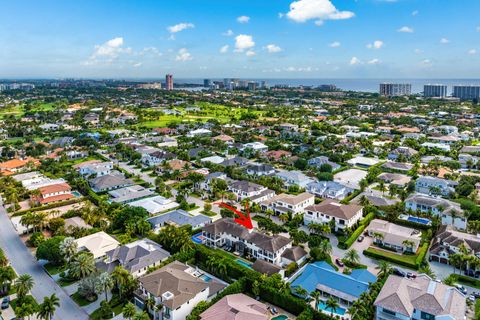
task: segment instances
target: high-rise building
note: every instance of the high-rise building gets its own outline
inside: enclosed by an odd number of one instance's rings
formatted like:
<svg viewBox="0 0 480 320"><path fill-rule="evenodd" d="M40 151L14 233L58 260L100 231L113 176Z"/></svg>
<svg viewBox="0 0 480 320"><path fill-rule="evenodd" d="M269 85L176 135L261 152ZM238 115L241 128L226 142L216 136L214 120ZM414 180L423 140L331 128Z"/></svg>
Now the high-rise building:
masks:
<svg viewBox="0 0 480 320"><path fill-rule="evenodd" d="M428 97L443 98L447 96L447 87L446 85L438 84L426 84L428 85L424 85L424 97Z"/></svg>
<svg viewBox="0 0 480 320"><path fill-rule="evenodd" d="M380 86L380 92L379 90L380 95L389 97L394 96L401 96L410 95L411 93L411 84L391 83L381 83Z"/></svg>
<svg viewBox="0 0 480 320"><path fill-rule="evenodd" d="M255 82L248 82L248 90L251 91L255 91L257 88L257 83Z"/></svg>
<svg viewBox="0 0 480 320"><path fill-rule="evenodd" d="M209 79L204 79L203 84L204 82L204 87L206 88L210 88L212 85L212 81Z"/></svg>
<svg viewBox="0 0 480 320"><path fill-rule="evenodd" d="M166 84L165 86L166 90L173 90L174 87L173 82L173 75L169 74L167 74L166 77Z"/></svg>
<svg viewBox="0 0 480 320"><path fill-rule="evenodd" d="M453 88L452 96L455 97L459 98L462 100L476 100L480 99L480 86L476 85L454 85Z"/></svg>

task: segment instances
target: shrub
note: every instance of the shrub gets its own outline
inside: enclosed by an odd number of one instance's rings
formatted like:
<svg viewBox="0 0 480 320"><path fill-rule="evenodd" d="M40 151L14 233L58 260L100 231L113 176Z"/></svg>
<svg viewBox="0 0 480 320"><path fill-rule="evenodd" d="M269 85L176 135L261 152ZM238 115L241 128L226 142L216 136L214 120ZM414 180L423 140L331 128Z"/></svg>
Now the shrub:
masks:
<svg viewBox="0 0 480 320"><path fill-rule="evenodd" d="M285 276L288 277L294 273L298 268L298 264L296 262L292 262L286 267L285 272Z"/></svg>
<svg viewBox="0 0 480 320"><path fill-rule="evenodd" d="M44 235L40 232L34 232L30 237L27 242L28 245L32 247L38 247L41 243L45 241L45 239Z"/></svg>
<svg viewBox="0 0 480 320"><path fill-rule="evenodd" d="M40 260L41 259L46 260L55 265L59 265L64 261L63 256L60 251L60 243L66 238L62 236L56 236L46 240L41 243L38 247L36 253L36 258Z"/></svg>

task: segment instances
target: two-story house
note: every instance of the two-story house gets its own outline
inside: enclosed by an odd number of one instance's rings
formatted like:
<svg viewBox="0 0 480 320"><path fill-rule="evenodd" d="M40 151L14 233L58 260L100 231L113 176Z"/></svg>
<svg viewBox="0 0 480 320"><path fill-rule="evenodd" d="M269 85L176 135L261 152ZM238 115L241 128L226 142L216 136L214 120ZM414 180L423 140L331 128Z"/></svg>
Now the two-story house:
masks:
<svg viewBox="0 0 480 320"><path fill-rule="evenodd" d="M327 199L319 204L310 206L305 208L304 220L304 224L307 225L311 223L321 223L321 224L334 222L336 230L351 227L357 223L363 216L363 206L349 204L349 205L342 204L335 200L331 199Z"/></svg>
<svg viewBox="0 0 480 320"><path fill-rule="evenodd" d="M458 183L452 180L444 179L428 176L420 176L416 181L415 188L417 192L425 194L432 194L436 195L449 196L450 194L455 192L455 187Z"/></svg>
<svg viewBox="0 0 480 320"><path fill-rule="evenodd" d="M312 194L305 192L297 195L283 194L277 195L270 199L262 202L261 201L260 205L263 211L271 210L277 215L286 213L290 212L294 215L299 214L303 214L305 208L314 204L315 197Z"/></svg>

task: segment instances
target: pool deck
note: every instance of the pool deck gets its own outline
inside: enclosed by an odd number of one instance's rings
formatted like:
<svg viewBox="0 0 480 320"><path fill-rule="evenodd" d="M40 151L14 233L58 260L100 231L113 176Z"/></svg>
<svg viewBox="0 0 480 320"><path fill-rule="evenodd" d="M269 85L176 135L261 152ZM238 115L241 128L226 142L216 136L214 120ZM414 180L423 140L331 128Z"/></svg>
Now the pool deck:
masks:
<svg viewBox="0 0 480 320"><path fill-rule="evenodd" d="M348 307L341 304L340 303L340 307L346 310L346 313L343 315L341 315L334 313L334 317L339 315L340 319L349 320L351 319L351 315L348 312ZM330 315L331 315L331 313L327 311L316 308L314 299L313 301L310 302L310 304L312 307L313 308L320 311L325 314Z"/></svg>

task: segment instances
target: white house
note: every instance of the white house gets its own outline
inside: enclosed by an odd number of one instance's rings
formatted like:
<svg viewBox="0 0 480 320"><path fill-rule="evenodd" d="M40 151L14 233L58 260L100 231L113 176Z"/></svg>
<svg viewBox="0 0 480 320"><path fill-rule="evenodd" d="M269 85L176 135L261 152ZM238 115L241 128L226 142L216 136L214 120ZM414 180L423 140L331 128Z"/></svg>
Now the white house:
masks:
<svg viewBox="0 0 480 320"><path fill-rule="evenodd" d="M363 214L363 207L356 205L345 205L331 199L327 199L319 204L310 206L305 209L304 220L304 224L307 225L311 223L321 223L319 224L329 223L333 220L335 224L335 229L344 229L348 227L351 227L361 219Z"/></svg>
<svg viewBox="0 0 480 320"><path fill-rule="evenodd" d="M308 184L309 184L315 181L315 180L305 175L303 172L299 171L294 171L280 170L274 175L279 178L284 182L286 186L291 186L296 185L302 188L306 188Z"/></svg>
<svg viewBox="0 0 480 320"><path fill-rule="evenodd" d="M276 214L281 214L290 212L294 215L303 213L306 207L313 205L315 197L311 194L304 191L302 194L296 195L283 194L277 195L270 199L260 203L261 208L265 211L270 209Z"/></svg>
<svg viewBox="0 0 480 320"><path fill-rule="evenodd" d="M243 144L240 150L244 151L245 150L250 149L254 151L255 152L264 152L268 151L268 146L260 142L252 142Z"/></svg>

